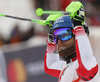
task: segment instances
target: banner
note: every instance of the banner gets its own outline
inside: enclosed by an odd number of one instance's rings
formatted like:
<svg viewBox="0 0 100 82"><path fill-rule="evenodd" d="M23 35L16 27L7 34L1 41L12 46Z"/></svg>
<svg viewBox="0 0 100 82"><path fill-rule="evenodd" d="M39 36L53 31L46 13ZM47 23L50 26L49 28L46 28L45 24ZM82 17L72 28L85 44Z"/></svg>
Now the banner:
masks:
<svg viewBox="0 0 100 82"><path fill-rule="evenodd" d="M8 82L57 82L58 80L58 78L56 78L45 73L44 68L44 57L46 49L46 46L38 46L40 47L35 47L21 50L9 52L4 53L5 55L5 57L7 65L7 70Z"/></svg>

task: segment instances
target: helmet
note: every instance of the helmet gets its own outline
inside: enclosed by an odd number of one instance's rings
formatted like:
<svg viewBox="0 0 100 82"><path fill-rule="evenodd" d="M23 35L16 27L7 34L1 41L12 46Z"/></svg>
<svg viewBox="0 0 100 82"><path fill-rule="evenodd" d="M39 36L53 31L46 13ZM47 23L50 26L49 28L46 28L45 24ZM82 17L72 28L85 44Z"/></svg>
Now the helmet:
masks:
<svg viewBox="0 0 100 82"><path fill-rule="evenodd" d="M52 32L56 29L63 27L66 27L73 28L73 24L71 19L69 15L65 15L60 17L54 22L52 29L52 31L50 32Z"/></svg>
<svg viewBox="0 0 100 82"><path fill-rule="evenodd" d="M68 27L73 29L73 27L78 25L82 25L80 22L75 20L73 22L73 18L72 20L71 17L69 15L65 15L60 17L54 22L51 32L53 33L54 30L62 27ZM84 23L83 26L84 29L88 36L89 36L89 32L90 34L89 30L88 25L87 27L86 23Z"/></svg>

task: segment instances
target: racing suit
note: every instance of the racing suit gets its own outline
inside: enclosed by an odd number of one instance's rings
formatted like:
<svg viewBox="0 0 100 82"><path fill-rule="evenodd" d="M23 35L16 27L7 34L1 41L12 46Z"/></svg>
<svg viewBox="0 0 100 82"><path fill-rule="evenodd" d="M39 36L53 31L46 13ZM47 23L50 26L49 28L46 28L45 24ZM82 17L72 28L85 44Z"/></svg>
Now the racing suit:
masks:
<svg viewBox="0 0 100 82"><path fill-rule="evenodd" d="M76 53L76 57L75 57L71 59L70 58L70 63L68 63L65 61L60 59L59 54L54 54L55 46L57 45L50 43L48 43L47 48L45 55L44 62L44 68L45 72L52 76L57 77L59 78L58 82L100 82L100 78L99 73L97 60L96 59L93 55L93 54L90 43L88 37L85 32L83 27L81 26L76 26L73 30L73 34L75 35L75 39Z"/></svg>

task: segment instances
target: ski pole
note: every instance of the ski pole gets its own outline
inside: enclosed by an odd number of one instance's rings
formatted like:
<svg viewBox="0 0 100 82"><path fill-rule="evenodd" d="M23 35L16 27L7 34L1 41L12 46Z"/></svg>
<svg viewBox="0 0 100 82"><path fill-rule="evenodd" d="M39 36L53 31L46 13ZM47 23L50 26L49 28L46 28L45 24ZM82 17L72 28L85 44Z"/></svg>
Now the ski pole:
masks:
<svg viewBox="0 0 100 82"><path fill-rule="evenodd" d="M45 25L49 24L49 22L45 20L41 20L31 19L18 17L9 15L0 14L1 17L6 17L10 18L15 19L26 21L35 22L39 23L41 25Z"/></svg>

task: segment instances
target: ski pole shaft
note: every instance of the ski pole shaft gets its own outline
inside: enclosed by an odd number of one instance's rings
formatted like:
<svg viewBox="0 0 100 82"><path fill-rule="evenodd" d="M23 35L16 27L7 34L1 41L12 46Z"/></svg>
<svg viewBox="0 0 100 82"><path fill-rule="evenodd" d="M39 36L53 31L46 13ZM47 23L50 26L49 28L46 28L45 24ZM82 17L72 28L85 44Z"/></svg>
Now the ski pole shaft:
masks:
<svg viewBox="0 0 100 82"><path fill-rule="evenodd" d="M0 14L0 16L5 17L16 19L26 21L35 22L39 22L39 20L32 19L24 18L13 16L8 15Z"/></svg>

